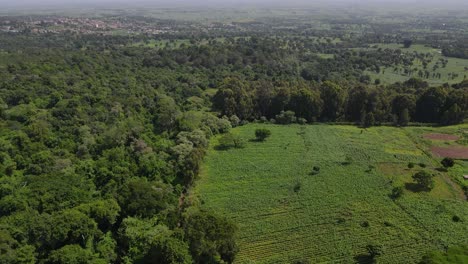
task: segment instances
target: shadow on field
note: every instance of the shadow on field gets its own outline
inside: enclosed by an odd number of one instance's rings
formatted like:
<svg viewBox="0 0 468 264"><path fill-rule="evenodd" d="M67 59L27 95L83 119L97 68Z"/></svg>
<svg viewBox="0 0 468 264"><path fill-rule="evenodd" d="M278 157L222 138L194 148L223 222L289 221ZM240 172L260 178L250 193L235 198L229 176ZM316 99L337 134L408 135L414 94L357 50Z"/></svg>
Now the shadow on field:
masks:
<svg viewBox="0 0 468 264"><path fill-rule="evenodd" d="M220 151L225 151L230 149L231 148L233 147L221 145L218 145L214 147L215 150Z"/></svg>
<svg viewBox="0 0 468 264"><path fill-rule="evenodd" d="M361 254L356 256L355 255L354 260L359 264L371 264L375 263L374 259L369 255L365 254Z"/></svg>
<svg viewBox="0 0 468 264"><path fill-rule="evenodd" d="M405 188L410 191L415 192L419 192L428 191L425 188L415 183L405 183Z"/></svg>

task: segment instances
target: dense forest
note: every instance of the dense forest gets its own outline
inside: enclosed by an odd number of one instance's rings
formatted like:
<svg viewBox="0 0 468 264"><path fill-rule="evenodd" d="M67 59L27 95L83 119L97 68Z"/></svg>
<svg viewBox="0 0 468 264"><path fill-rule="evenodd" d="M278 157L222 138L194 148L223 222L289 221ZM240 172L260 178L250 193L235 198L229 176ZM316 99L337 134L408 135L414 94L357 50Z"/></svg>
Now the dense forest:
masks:
<svg viewBox="0 0 468 264"><path fill-rule="evenodd" d="M152 38L145 35L117 36L72 33L42 34L26 31L0 33L0 253L0 263L232 263L238 251L235 238L237 226L215 212L200 209L201 202L190 196L190 188L196 179L211 137L248 122L267 122L281 124L318 122L352 124L363 126L386 125L403 126L420 123L439 125L457 124L464 121L468 107L468 81L433 86L426 79L433 73L428 71L404 81L388 84L371 80L366 71L380 72L382 67L407 66L411 69L413 59L429 60L431 56L418 53L405 54L391 49L348 50L345 44L287 35L279 37L225 33L221 40L218 32L205 36L201 33L195 36L181 33ZM443 50L445 55L466 58L461 42ZM148 47L145 43L170 38L174 41L161 48ZM187 43L175 46L176 39L188 39ZM317 53L333 54L326 58Z"/></svg>

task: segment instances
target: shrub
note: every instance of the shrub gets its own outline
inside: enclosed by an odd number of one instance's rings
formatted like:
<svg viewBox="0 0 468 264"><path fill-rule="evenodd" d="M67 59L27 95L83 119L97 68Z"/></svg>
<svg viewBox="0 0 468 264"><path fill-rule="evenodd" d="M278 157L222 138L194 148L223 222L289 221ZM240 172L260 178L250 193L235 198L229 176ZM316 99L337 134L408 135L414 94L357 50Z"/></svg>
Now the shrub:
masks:
<svg viewBox="0 0 468 264"><path fill-rule="evenodd" d="M426 164L424 163L419 163L419 165L421 168L425 168L426 166Z"/></svg>
<svg viewBox="0 0 468 264"><path fill-rule="evenodd" d="M276 115L275 118L277 123L280 124L290 124L296 122L296 120L295 113L292 111L281 111L280 114Z"/></svg>
<svg viewBox="0 0 468 264"><path fill-rule="evenodd" d="M221 137L219 141L219 147L223 149L236 148L243 148L245 145L245 141L239 136L231 133L227 133Z"/></svg>
<svg viewBox="0 0 468 264"><path fill-rule="evenodd" d="M295 193L299 192L301 188L301 182L297 182L294 187L293 189Z"/></svg>
<svg viewBox="0 0 468 264"><path fill-rule="evenodd" d="M307 120L304 118L297 118L297 123L303 125L307 123Z"/></svg>
<svg viewBox="0 0 468 264"><path fill-rule="evenodd" d="M383 251L382 246L378 245L367 245L366 248L370 257L373 259L375 259L375 257L382 255Z"/></svg>
<svg viewBox="0 0 468 264"><path fill-rule="evenodd" d="M442 165L446 168L453 167L454 165L454 160L451 158L444 158L441 162Z"/></svg>
<svg viewBox="0 0 468 264"><path fill-rule="evenodd" d="M461 220L459 216L455 215L452 217L452 221L455 222L460 222Z"/></svg>
<svg viewBox="0 0 468 264"><path fill-rule="evenodd" d="M370 225L368 221L364 221L361 223L361 227L365 227L366 228L370 226Z"/></svg>
<svg viewBox="0 0 468 264"><path fill-rule="evenodd" d="M393 200L397 199L402 196L403 192L403 187L399 186L400 187L395 187L393 188L390 196Z"/></svg>
<svg viewBox="0 0 468 264"><path fill-rule="evenodd" d="M263 141L268 137L271 135L271 131L267 129L256 129L255 134L257 140L259 141Z"/></svg>
<svg viewBox="0 0 468 264"><path fill-rule="evenodd" d="M232 115L229 119L230 122L232 127L237 127L241 122L241 121L236 115Z"/></svg>
<svg viewBox="0 0 468 264"><path fill-rule="evenodd" d="M415 164L413 162L409 162L407 166L408 166L409 170L410 169L414 168Z"/></svg>
<svg viewBox="0 0 468 264"><path fill-rule="evenodd" d="M434 186L434 184L433 175L429 173L426 171L420 171L418 172L412 176L413 180L422 188L426 189L427 190L432 190Z"/></svg>

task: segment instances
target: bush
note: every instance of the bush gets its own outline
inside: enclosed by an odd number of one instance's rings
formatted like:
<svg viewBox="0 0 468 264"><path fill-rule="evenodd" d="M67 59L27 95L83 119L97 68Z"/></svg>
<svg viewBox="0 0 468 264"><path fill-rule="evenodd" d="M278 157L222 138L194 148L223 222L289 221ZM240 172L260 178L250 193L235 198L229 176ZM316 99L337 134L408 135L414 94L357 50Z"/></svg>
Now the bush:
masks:
<svg viewBox="0 0 468 264"><path fill-rule="evenodd" d="M452 217L452 221L455 222L460 222L461 220L459 216L455 215Z"/></svg>
<svg viewBox="0 0 468 264"><path fill-rule="evenodd" d="M295 113L292 111L281 111L280 114L276 115L275 117L276 123L281 124L290 124L296 122L296 120Z"/></svg>
<svg viewBox="0 0 468 264"><path fill-rule="evenodd" d="M395 187L393 188L390 196L393 200L397 199L402 196L403 192L403 187L402 187L398 186L400 187Z"/></svg>
<svg viewBox="0 0 468 264"><path fill-rule="evenodd" d="M426 164L424 163L419 163L419 165L421 168L425 168L426 166Z"/></svg>
<svg viewBox="0 0 468 264"><path fill-rule="evenodd" d="M383 249L381 245L372 245L370 244L366 246L367 251L372 260L373 260L378 256L382 255L383 251Z"/></svg>
<svg viewBox="0 0 468 264"><path fill-rule="evenodd" d="M320 173L320 168L318 166L314 166L313 169L309 174L310 175L316 175Z"/></svg>
<svg viewBox="0 0 468 264"><path fill-rule="evenodd" d="M267 129L256 129L255 134L257 140L259 141L263 141L268 137L271 135L271 131Z"/></svg>
<svg viewBox="0 0 468 264"><path fill-rule="evenodd" d="M297 123L303 125L307 123L307 120L304 118L297 118Z"/></svg>
<svg viewBox="0 0 468 264"><path fill-rule="evenodd" d="M418 172L412 176L413 180L422 188L428 190L432 190L434 186L434 184L433 175L429 173L426 171L420 171Z"/></svg>
<svg viewBox="0 0 468 264"><path fill-rule="evenodd" d="M415 164L413 162L409 162L407 166L408 166L409 170L410 169L414 168Z"/></svg>
<svg viewBox="0 0 468 264"><path fill-rule="evenodd" d="M220 138L218 147L223 149L236 148L243 148L245 145L245 141L239 136L231 133L227 133Z"/></svg>
<svg viewBox="0 0 468 264"><path fill-rule="evenodd" d="M232 115L229 119L230 122L232 127L236 127L240 125L239 124L241 123L241 121L236 115Z"/></svg>
<svg viewBox="0 0 468 264"><path fill-rule="evenodd" d="M453 167L454 165L454 160L451 158L444 158L441 162L442 165L446 168Z"/></svg>

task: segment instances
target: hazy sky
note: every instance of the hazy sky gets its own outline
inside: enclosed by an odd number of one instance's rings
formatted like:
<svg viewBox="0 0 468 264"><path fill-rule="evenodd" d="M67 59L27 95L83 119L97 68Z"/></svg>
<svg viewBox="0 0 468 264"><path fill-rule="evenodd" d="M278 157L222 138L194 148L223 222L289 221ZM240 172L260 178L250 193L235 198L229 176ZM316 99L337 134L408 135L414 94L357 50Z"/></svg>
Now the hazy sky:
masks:
<svg viewBox="0 0 468 264"><path fill-rule="evenodd" d="M341 3L359 5L365 5L369 3L374 4L378 3L397 4L405 5L411 2L412 5L419 4L426 7L430 1L432 5L442 6L440 7L451 5L468 6L468 0L327 0L243 0L0 0L0 9L3 7L13 7L17 6L26 7L33 7L37 6L50 7L68 6L99 5L104 5L108 7L126 5L132 5L171 6L226 6L251 5L259 5L266 6L270 5L295 6L303 6L319 3Z"/></svg>

